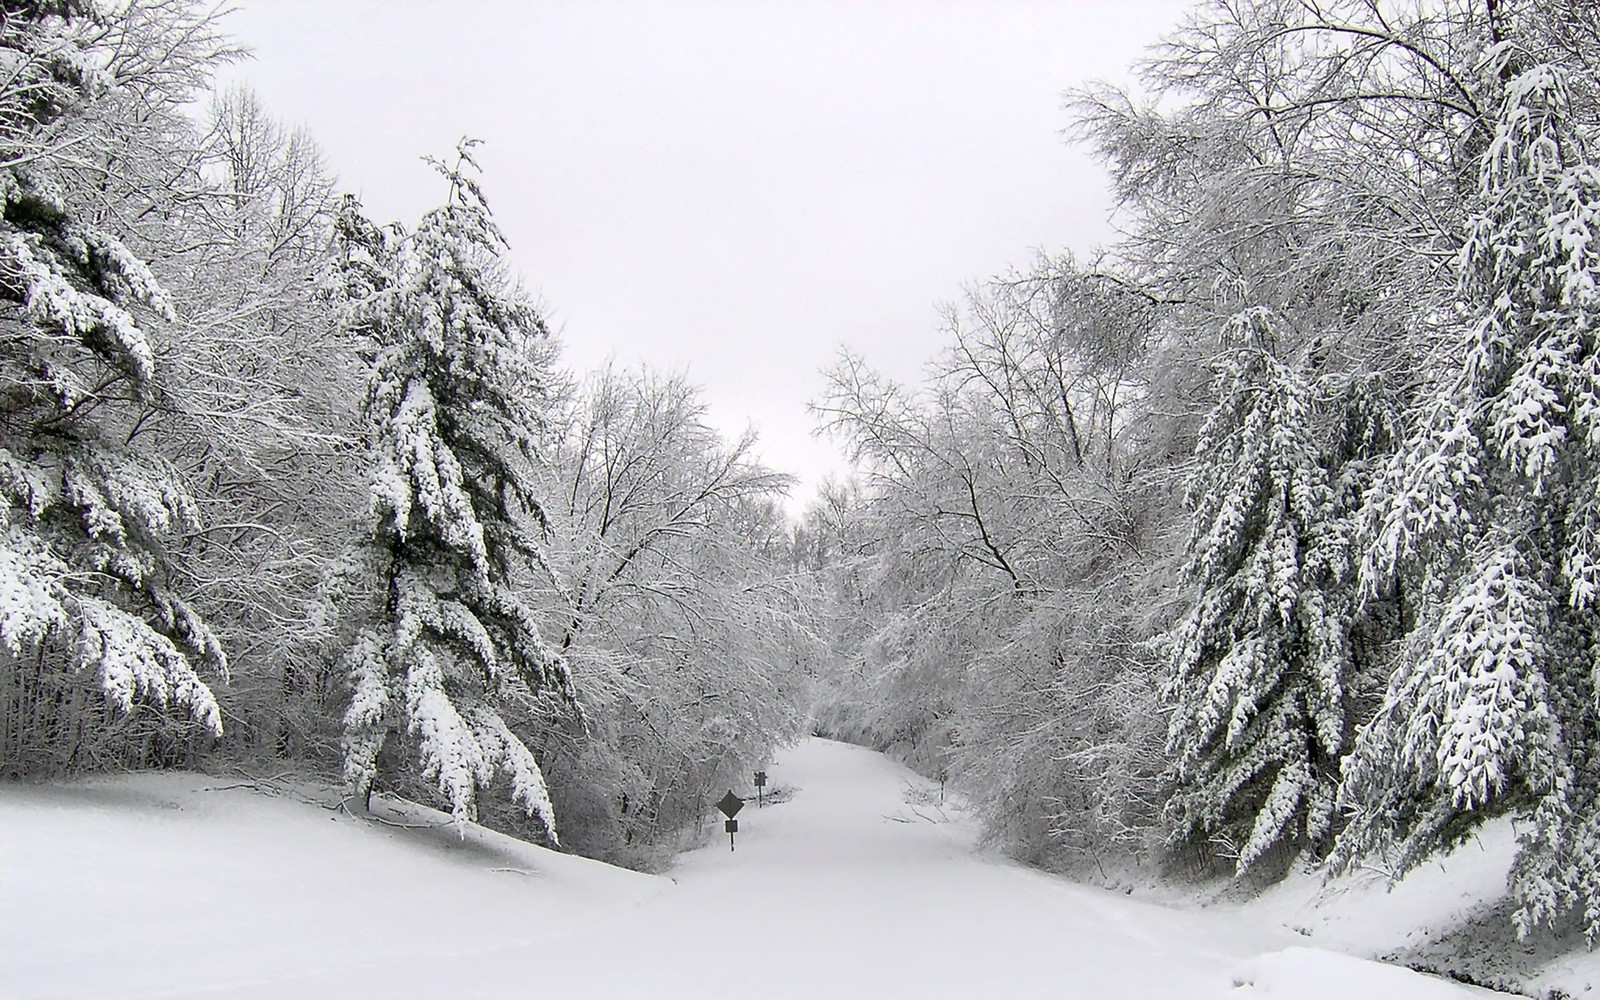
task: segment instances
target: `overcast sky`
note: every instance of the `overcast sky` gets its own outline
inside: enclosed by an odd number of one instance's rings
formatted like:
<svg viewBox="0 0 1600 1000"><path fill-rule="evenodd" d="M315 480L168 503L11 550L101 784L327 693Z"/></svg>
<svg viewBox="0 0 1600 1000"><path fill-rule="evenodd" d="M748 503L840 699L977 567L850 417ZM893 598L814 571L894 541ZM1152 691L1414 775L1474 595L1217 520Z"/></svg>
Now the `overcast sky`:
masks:
<svg viewBox="0 0 1600 1000"><path fill-rule="evenodd" d="M1186 0L963 0L561 2L374 0L245 0L227 23L255 55L225 76L251 85L277 117L314 133L344 188L359 194L374 221L412 223L446 193L420 156L447 156L463 134L479 138L486 193L512 248L513 261L561 334L566 363L582 371L607 362L684 372L704 388L712 423L731 435L755 424L767 464L801 476L797 508L824 474L844 467L836 445L814 438L805 405L821 388L819 372L845 345L896 378L913 379L941 344L937 306L960 297L963 285L1027 265L1039 250L1087 252L1110 239L1105 172L1063 139L1062 91L1090 78L1124 81L1142 49L1177 23Z"/></svg>

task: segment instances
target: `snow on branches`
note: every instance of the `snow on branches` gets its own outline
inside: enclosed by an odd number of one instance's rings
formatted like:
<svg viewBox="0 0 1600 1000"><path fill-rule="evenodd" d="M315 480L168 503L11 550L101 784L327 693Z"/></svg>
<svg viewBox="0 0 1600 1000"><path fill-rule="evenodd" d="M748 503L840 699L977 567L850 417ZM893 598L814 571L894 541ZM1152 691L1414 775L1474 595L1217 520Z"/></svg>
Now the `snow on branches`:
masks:
<svg viewBox="0 0 1600 1000"><path fill-rule="evenodd" d="M87 223L76 210L62 160L63 137L83 111L105 92L106 72L93 68L109 56L115 37L89 43L77 20L88 5L70 3L14 9L0 24L0 49L8 69L0 93L0 220L0 631L0 648L15 662L31 651L43 670L95 674L108 703L123 713L180 705L211 734L222 732L218 705L196 668L226 671L221 647L205 623L170 586L171 543L197 527L194 504L168 463L140 447L135 437L147 404L160 390L155 354L142 322L173 317L172 301L146 263L114 236Z"/></svg>
<svg viewBox="0 0 1600 1000"><path fill-rule="evenodd" d="M458 824L475 818L475 797L503 769L511 778L513 799L555 839L555 819L536 759L496 708L505 697L546 692L570 701L567 663L543 641L533 612L520 597L518 570L540 560L545 521L533 480L551 375L544 323L501 266L504 244L471 173L470 144L462 144L455 167L435 163L450 185L449 200L393 245L346 207L339 228L351 268L342 282L352 326L370 337L376 354L365 407L374 442L369 545L380 554L388 595L380 623L362 632L343 660L355 692L346 714L346 776L359 793L371 787L385 740L402 729L413 741L420 772L446 798Z"/></svg>
<svg viewBox="0 0 1600 1000"><path fill-rule="evenodd" d="M1600 308L1600 177L1572 115L1563 70L1534 62L1512 42L1491 48L1480 70L1499 103L1481 168L1469 238L1461 251L1455 335L1436 350L1407 444L1388 461L1367 501L1367 535L1373 540L1362 568L1368 591L1399 593L1415 620L1378 714L1360 731L1339 797L1353 817L1337 851L1344 864L1368 850L1392 848L1402 872L1467 836L1483 818L1508 810L1531 820L1513 876L1520 930L1578 911L1591 939L1600 933L1600 872L1578 861L1594 853L1597 731L1594 616L1600 568L1596 545L1600 459L1600 360L1595 325Z"/></svg>

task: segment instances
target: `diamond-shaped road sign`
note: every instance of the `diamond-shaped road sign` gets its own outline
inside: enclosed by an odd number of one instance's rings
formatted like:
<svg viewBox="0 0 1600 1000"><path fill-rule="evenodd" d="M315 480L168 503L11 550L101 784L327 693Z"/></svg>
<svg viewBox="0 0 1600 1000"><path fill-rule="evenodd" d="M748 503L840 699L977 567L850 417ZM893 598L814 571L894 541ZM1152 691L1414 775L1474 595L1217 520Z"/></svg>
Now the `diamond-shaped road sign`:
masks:
<svg viewBox="0 0 1600 1000"><path fill-rule="evenodd" d="M744 801L734 794L730 789L717 804L717 808L731 820L742 808Z"/></svg>

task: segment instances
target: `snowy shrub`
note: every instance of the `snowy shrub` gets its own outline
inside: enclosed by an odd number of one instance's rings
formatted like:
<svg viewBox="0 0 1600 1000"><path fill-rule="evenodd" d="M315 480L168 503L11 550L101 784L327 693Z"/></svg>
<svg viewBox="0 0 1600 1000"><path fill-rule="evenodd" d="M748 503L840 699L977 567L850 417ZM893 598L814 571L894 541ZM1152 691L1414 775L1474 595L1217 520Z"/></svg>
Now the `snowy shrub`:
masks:
<svg viewBox="0 0 1600 1000"><path fill-rule="evenodd" d="M982 817L987 834L1014 856L1040 866L1101 879L1112 876L1129 856L1144 856L1159 818L1164 753L1157 664L1137 638L1141 629L1135 573L1108 581L1091 595L1063 594L1040 602L999 641L981 652L970 669L975 682L954 718L958 742L947 758L956 784Z"/></svg>

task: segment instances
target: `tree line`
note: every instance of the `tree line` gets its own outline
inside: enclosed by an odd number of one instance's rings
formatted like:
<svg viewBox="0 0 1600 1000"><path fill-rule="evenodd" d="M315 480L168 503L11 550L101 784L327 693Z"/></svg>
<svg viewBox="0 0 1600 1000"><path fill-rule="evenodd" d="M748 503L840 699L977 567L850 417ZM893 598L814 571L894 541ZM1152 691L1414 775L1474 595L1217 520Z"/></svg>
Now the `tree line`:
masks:
<svg viewBox="0 0 1600 1000"><path fill-rule="evenodd" d="M1600 13L1584 0L1205 0L1140 64L1137 89L1088 84L1067 95L1072 136L1096 149L1112 177L1122 237L1089 259L1055 256L973 288L944 314L945 345L919 384L896 384L847 351L827 370L815 417L854 453L856 475L825 486L794 523L780 505L789 480L710 427L696 387L650 370L573 371L507 258L469 142L436 162L441 204L412 223L376 224L339 186L309 135L282 127L248 90L211 91L211 72L239 54L210 9L189 0L5 0L0 25L0 771L26 778L105 768L292 761L342 778L355 801L388 790L591 856L650 866L703 819L715 794L804 728L881 747L966 790L997 840L1033 863L1090 873L1135 858L1183 872L1270 881L1301 861L1407 871L1509 814L1521 841L1511 880L1518 926L1600 926L1600 350L1600 174L1590 150L1600 112Z"/></svg>
<svg viewBox="0 0 1600 1000"><path fill-rule="evenodd" d="M1600 594L1600 358L1596 338L1600 177L1593 150L1600 107L1600 16L1592 3L1502 0L1208 0L1148 54L1133 89L1089 84L1067 94L1072 134L1097 152L1112 176L1122 237L1089 260L1055 257L975 288L945 316L945 346L918 385L895 384L847 352L833 366L814 411L856 454L859 477L830 487L806 512L796 548L825 587L832 654L816 714L826 731L888 748L971 791L996 837L1033 862L1087 871L1134 855L1183 871L1270 881L1304 860L1341 870L1361 860L1399 875L1469 839L1489 818L1515 816L1520 846L1510 881L1518 930L1571 925L1600 932L1600 698L1596 596Z"/></svg>
<svg viewBox="0 0 1600 1000"><path fill-rule="evenodd" d="M412 224L375 224L339 186L309 134L282 126L248 89L213 90L212 72L240 54L211 5L182 0L15 0L0 5L0 713L0 773L23 778L128 766L250 766L279 759L344 778L355 802L391 790L550 844L641 867L660 863L717 796L804 724L806 669L820 652L808 583L787 560L782 499L791 482L757 460L753 439L727 440L711 428L697 387L645 370L566 371L546 321L511 268L468 142L436 163L441 203Z"/></svg>

